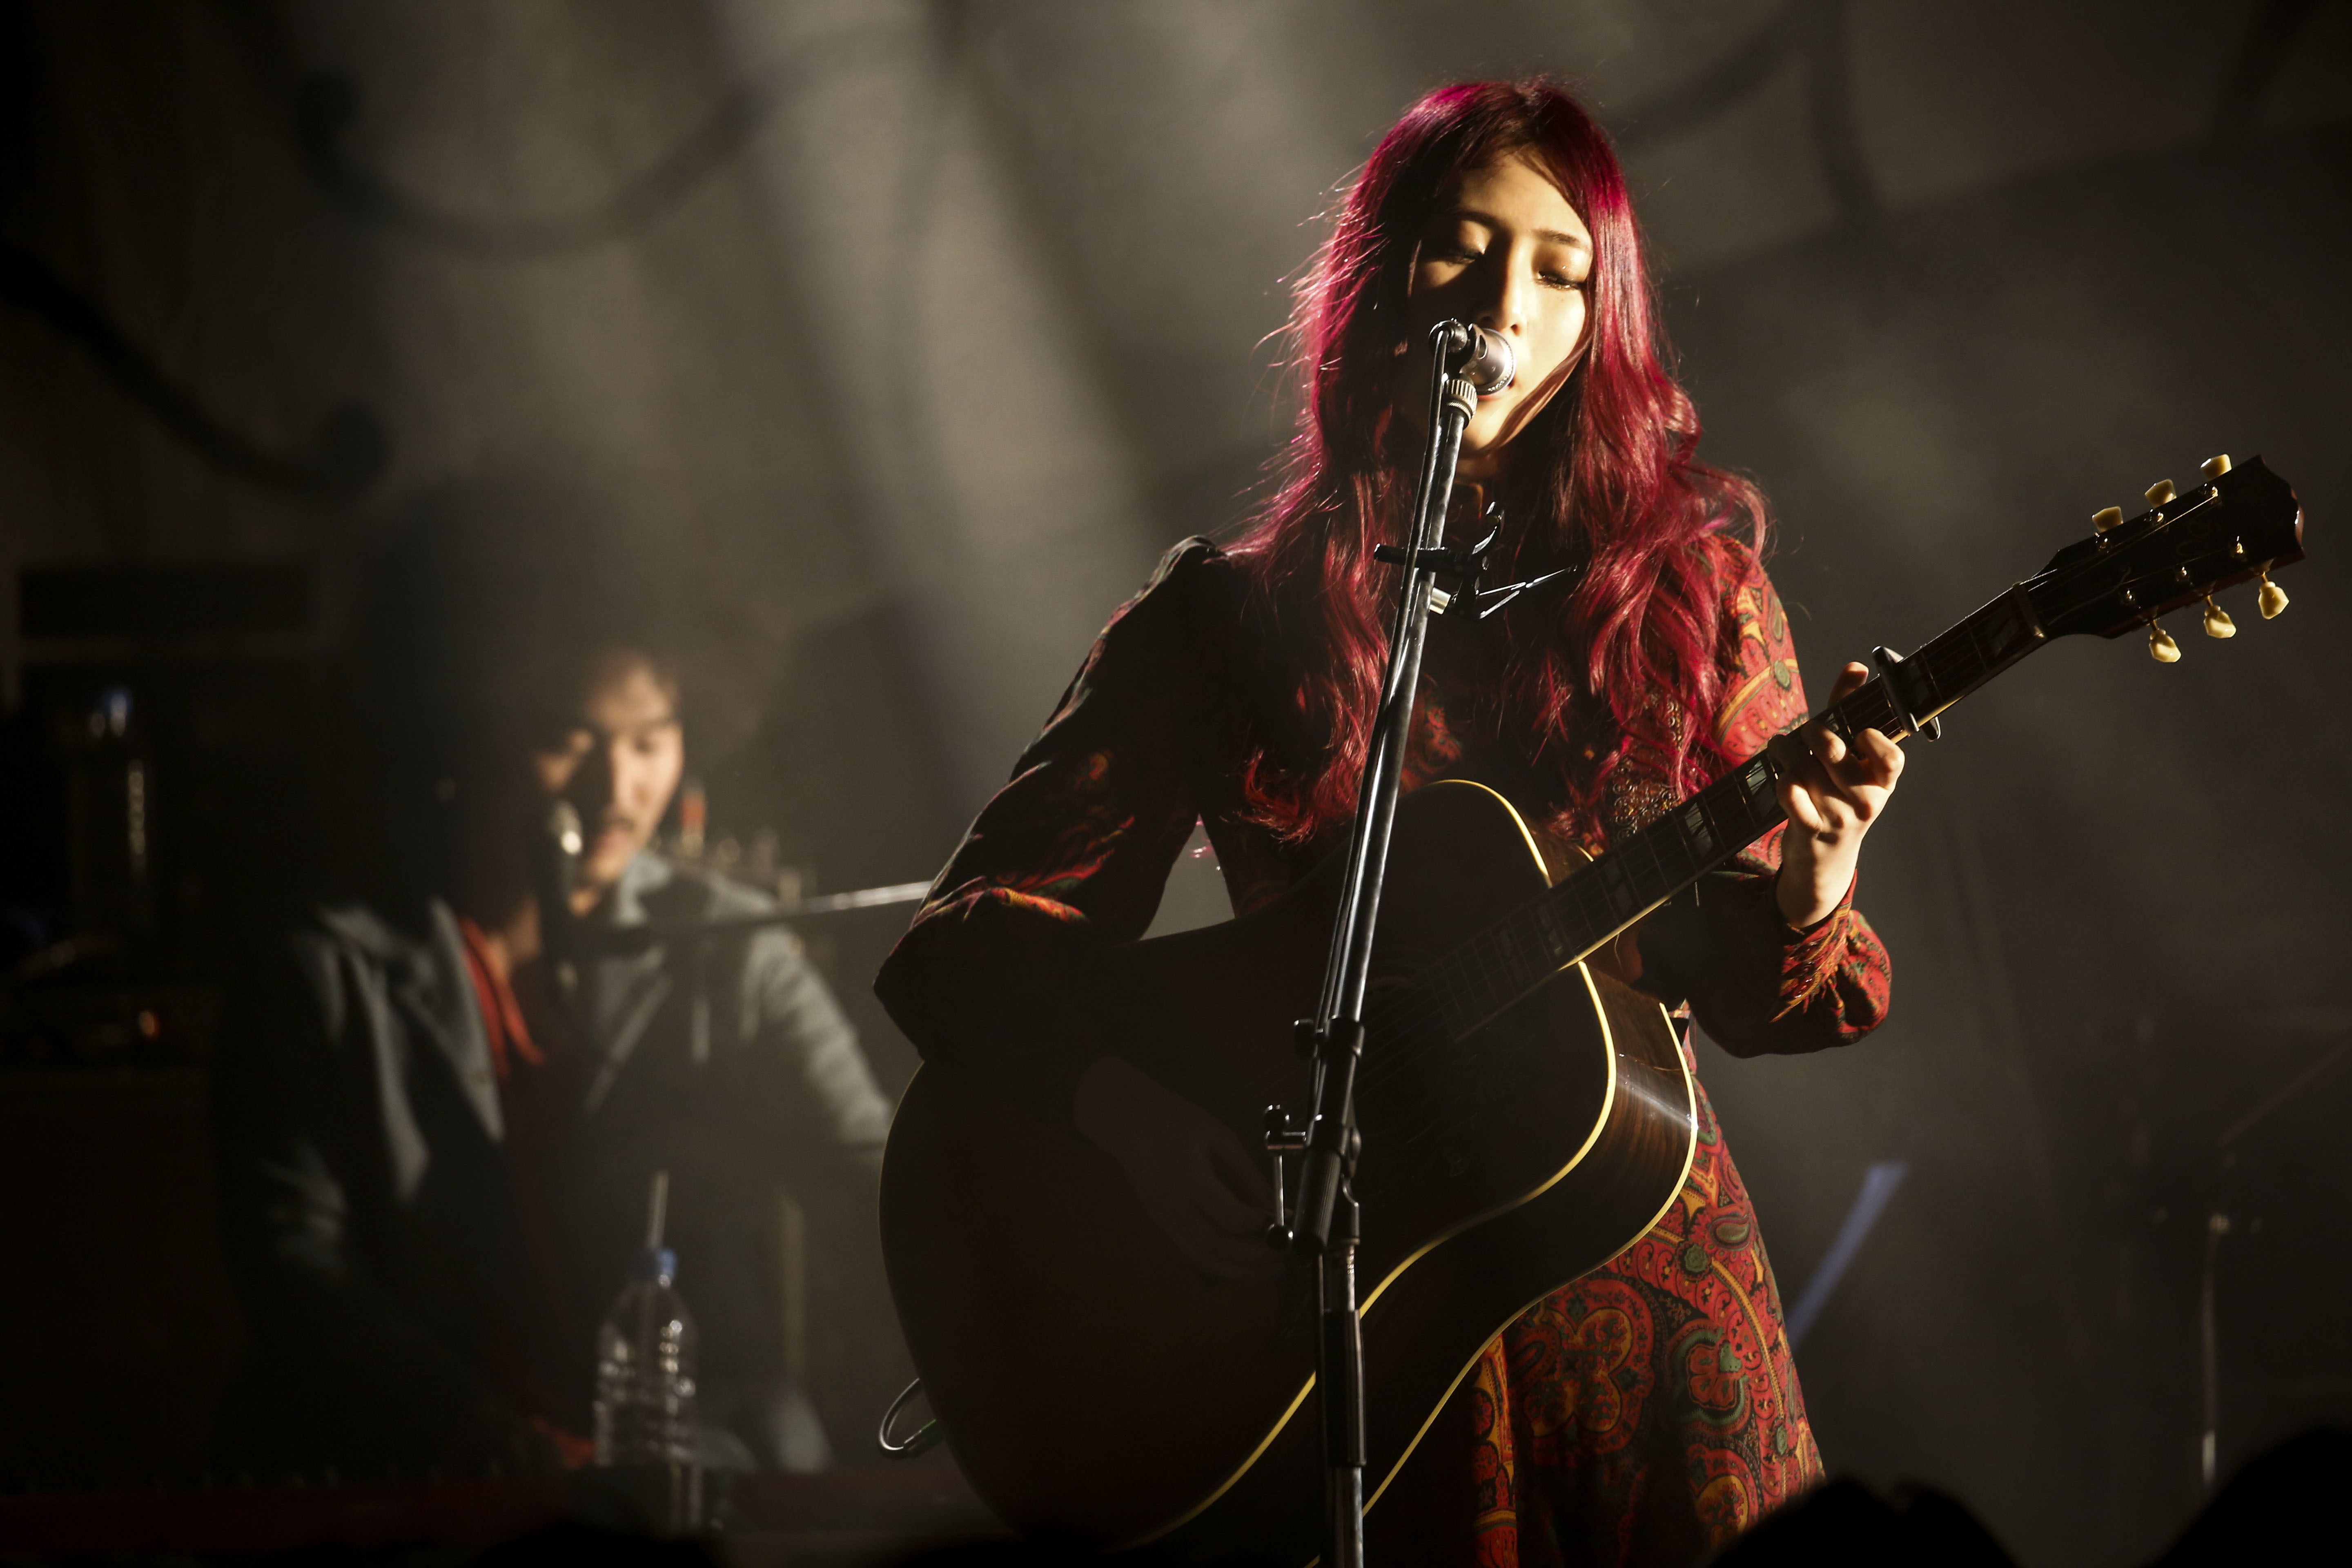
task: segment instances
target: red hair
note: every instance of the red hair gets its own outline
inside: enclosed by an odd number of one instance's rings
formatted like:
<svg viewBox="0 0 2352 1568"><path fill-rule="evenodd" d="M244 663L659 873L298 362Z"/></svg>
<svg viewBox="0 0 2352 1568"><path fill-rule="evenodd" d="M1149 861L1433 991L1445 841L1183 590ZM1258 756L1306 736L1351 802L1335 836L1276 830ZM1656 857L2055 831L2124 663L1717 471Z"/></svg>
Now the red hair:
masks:
<svg viewBox="0 0 2352 1568"><path fill-rule="evenodd" d="M1496 570L1525 577L1581 558L1589 563L1572 596L1529 598L1497 617L1507 647L1494 714L1504 733L1525 736L1545 798L1520 803L1550 820L1591 803L1630 744L1655 756L1679 794L1728 765L1707 722L1722 695L1717 627L1723 550L1707 536L1738 523L1760 552L1768 522L1760 495L1748 482L1696 461L1699 420L1670 371L1624 177L1607 135L1563 89L1538 79L1444 86L1414 103L1382 140L1349 192L1330 235L1297 288L1289 331L1303 410L1269 500L1231 551L1253 579L1261 628L1301 677L1290 695L1296 743L1254 756L1245 777L1255 815L1286 836L1303 838L1353 814L1376 700L1395 574L1371 561L1372 545L1402 535L1413 479L1391 447L1391 389L1415 248L1433 206L1460 175L1517 153L1549 175L1591 232L1595 248L1581 359L1567 384L1513 439Z"/></svg>

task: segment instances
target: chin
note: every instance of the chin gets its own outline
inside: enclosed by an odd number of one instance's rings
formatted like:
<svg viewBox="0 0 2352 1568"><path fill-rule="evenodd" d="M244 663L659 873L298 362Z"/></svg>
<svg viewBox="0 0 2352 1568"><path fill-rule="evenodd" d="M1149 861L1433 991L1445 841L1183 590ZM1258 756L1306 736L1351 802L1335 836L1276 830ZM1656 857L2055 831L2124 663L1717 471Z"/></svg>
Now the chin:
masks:
<svg viewBox="0 0 2352 1568"><path fill-rule="evenodd" d="M1519 407L1516 401L1506 405L1482 404L1465 430L1463 449L1465 457L1490 454L1506 445L1519 417Z"/></svg>
<svg viewBox="0 0 2352 1568"><path fill-rule="evenodd" d="M636 854L638 847L633 844L615 851L597 853L583 866L582 883L601 888L609 887L618 880Z"/></svg>
<svg viewBox="0 0 2352 1568"><path fill-rule="evenodd" d="M1498 436L1493 438L1475 443L1468 439L1465 440L1459 457L1459 477L1465 479L1478 478L1498 458L1506 445L1505 441Z"/></svg>

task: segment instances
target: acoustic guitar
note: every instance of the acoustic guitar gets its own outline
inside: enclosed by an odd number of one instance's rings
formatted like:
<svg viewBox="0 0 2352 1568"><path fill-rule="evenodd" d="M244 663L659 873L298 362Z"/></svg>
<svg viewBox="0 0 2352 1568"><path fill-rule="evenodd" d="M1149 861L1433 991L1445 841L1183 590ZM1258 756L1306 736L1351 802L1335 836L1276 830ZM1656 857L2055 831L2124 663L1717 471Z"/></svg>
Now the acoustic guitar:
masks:
<svg viewBox="0 0 2352 1568"><path fill-rule="evenodd" d="M1476 784L1432 784L1401 803L1382 909L1359 1096L1370 1503L1376 1504L1483 1347L1537 1300L1615 1257L1654 1224L1681 1186L1694 1152L1694 1089L1671 1021L1655 1000L1613 981L1591 959L1635 922L1780 822L1774 764L1759 753L1556 885L1512 805ZM1118 1165L1066 1128L1044 1125L971 1078L927 1064L908 1086L889 1137L881 1188L888 1279L915 1364L949 1446L981 1498L1022 1532L1202 1562L1238 1555L1305 1563L1318 1551L1321 1511L1313 1268L1293 1259L1270 1281L1210 1278L1183 1258L1147 1216ZM1879 649L1880 673L1822 716L1840 733L1936 734L1939 713L2057 636L2147 631L2157 659L2179 657L2158 616L2200 602L2209 636L2233 634L2212 593L2260 576L2266 618L2286 603L2267 574L2304 556L2294 492L2260 462L2215 458L2191 491L2154 486L2139 516L2101 512L2097 531L1906 658ZM1305 1103L1307 1069L1294 1047L1293 1021L1315 1012L1339 876L1330 863L1267 906L1226 923L1106 951L1087 985L1106 1041L1255 1141L1267 1105Z"/></svg>

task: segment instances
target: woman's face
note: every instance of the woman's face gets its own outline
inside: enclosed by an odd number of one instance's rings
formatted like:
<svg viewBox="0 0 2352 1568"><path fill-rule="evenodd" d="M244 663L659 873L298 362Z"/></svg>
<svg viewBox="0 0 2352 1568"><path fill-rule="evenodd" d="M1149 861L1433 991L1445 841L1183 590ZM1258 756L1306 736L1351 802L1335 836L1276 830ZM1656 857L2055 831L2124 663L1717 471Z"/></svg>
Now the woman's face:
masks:
<svg viewBox="0 0 2352 1568"><path fill-rule="evenodd" d="M1393 395L1398 408L1417 429L1425 428L1430 370L1429 335L1437 321L1453 319L1492 329L1508 339L1517 357L1517 374L1509 389L1481 401L1464 435L1462 475L1484 478L1496 468L1503 448L1564 384L1587 324L1586 284L1593 268L1594 244L1584 222L1549 176L1518 153L1465 174L1440 196L1420 237L1409 282L1407 350L1399 358Z"/></svg>

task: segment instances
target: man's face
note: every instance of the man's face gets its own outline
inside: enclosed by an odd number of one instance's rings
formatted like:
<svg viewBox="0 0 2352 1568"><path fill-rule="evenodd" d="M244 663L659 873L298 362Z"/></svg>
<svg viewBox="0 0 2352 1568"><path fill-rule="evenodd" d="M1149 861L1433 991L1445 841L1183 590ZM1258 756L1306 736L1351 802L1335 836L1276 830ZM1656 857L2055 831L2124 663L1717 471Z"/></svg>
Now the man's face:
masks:
<svg viewBox="0 0 2352 1568"><path fill-rule="evenodd" d="M585 840L579 868L580 909L591 907L653 837L683 775L683 736L674 684L663 679L646 658L630 650L612 650L593 662L574 724L553 746L533 752L538 776L548 796L567 799L580 815Z"/></svg>

